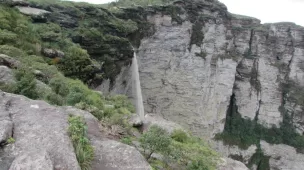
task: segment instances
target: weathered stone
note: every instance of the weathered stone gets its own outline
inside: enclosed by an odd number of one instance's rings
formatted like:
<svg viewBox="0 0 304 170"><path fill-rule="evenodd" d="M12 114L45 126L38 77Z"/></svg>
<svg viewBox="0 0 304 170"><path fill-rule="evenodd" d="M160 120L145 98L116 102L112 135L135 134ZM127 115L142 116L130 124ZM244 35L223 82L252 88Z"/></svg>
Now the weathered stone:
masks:
<svg viewBox="0 0 304 170"><path fill-rule="evenodd" d="M7 120L1 120L2 118L0 117L0 143L4 143L6 142L8 138L12 136L13 124L11 121Z"/></svg>
<svg viewBox="0 0 304 170"><path fill-rule="evenodd" d="M134 127L141 127L143 125L143 121L137 116L133 116L129 119L129 123Z"/></svg>
<svg viewBox="0 0 304 170"><path fill-rule="evenodd" d="M79 166L77 162L73 147L67 132L68 125L67 120L68 114L62 109L50 105L42 101L34 101L22 96L14 95L7 93L0 92L0 117L10 118L14 125L13 131L15 142L13 145L12 149L4 150L4 156L10 156L15 157L15 162L11 168L15 170L19 166L29 169L48 164L49 162L47 158L43 158L37 162L34 161L36 157L40 157L41 155L45 155L44 152L47 151L52 161L51 165L58 166L68 170L80 170ZM25 158L29 156L33 156L33 158ZM53 166L46 167L44 169L51 168ZM2 164L1 159L0 160L0 164Z"/></svg>
<svg viewBox="0 0 304 170"><path fill-rule="evenodd" d="M269 164L272 169L285 170L297 170L304 169L304 155L299 153L297 153L296 149L287 145L282 144L276 145L271 145L264 141L261 141L261 148L265 155L270 156Z"/></svg>
<svg viewBox="0 0 304 170"><path fill-rule="evenodd" d="M224 158L226 159L222 159L222 164L216 169L219 170L249 170L243 163L229 158Z"/></svg>
<svg viewBox="0 0 304 170"><path fill-rule="evenodd" d="M2 65L6 66L10 68L17 68L19 67L21 63L17 60L6 55L2 54L0 54L0 65Z"/></svg>
<svg viewBox="0 0 304 170"><path fill-rule="evenodd" d="M45 48L43 49L42 50L42 54L47 57L51 58L55 58L57 57L61 58L64 57L64 53L61 51L53 49L49 49Z"/></svg>
<svg viewBox="0 0 304 170"><path fill-rule="evenodd" d="M22 6L16 8L22 13L26 15L43 15L47 13L51 13L48 11L36 8L28 7L20 7Z"/></svg>
<svg viewBox="0 0 304 170"><path fill-rule="evenodd" d="M120 143L116 141L110 140L103 138L99 129L99 125L98 121L95 117L88 113L71 107L65 107L65 110L74 115L79 115L84 117L88 126L88 135L94 148L94 160L92 164L92 170L100 170L98 169L106 170L152 170L152 169L145 159L140 153L137 149L131 146Z"/></svg>
<svg viewBox="0 0 304 170"><path fill-rule="evenodd" d="M91 166L93 170L103 169L108 170L134 169L147 170L151 168L142 155L135 148L118 142L105 139L102 135L99 128L99 121L89 113L72 107L60 107L52 106L42 101L34 101L22 96L5 93L0 91L0 119L1 135L3 131L2 125L4 125L3 120L11 120L14 124L14 128L8 128L10 132L9 137L13 131L15 142L12 147L7 146L0 150L0 164L6 166L12 164L9 170L30 169L59 169L76 170L80 169L76 159L73 147L67 132L68 126L68 118L69 114L76 115L84 117L88 128L88 136L94 148L95 156ZM4 127L10 127L6 125Z"/></svg>
<svg viewBox="0 0 304 170"><path fill-rule="evenodd" d="M152 36L144 38L141 42L137 54L142 92L146 116L154 115L169 122L174 122L191 131L196 135L206 138L210 142L215 134L223 131L231 95L235 96L238 114L243 118L255 121L267 128L275 126L280 127L286 113L293 118L292 123L300 134L304 132L303 101L295 101L300 99L290 99L290 89L284 89L283 84L291 85L293 81L298 86L303 87L304 73L303 59L304 53L304 28L291 23L260 24L260 20L249 17L231 14L216 1L186 1L176 3L183 9L186 20L179 24L174 24L171 17L155 10L147 16L147 20L154 24L155 32ZM129 67L124 67L121 73L116 78L112 87L109 81L105 81L100 87L105 94L110 93L127 94L131 99L135 99L131 92L132 86L130 79L132 73ZM243 157L246 163L255 152L255 146L246 151L222 145L216 148L227 156L235 154ZM201 42L191 44L195 32L204 35ZM201 29L194 31L194 26L201 20ZM282 108L288 111L283 113ZM303 90L299 87L298 92Z"/></svg>
<svg viewBox="0 0 304 170"><path fill-rule="evenodd" d="M12 70L5 66L1 66L0 64L0 84L2 83L7 84L14 83L15 81L14 76Z"/></svg>
<svg viewBox="0 0 304 170"><path fill-rule="evenodd" d="M45 151L37 152L29 153L22 155L18 156L13 162L9 170L52 170L54 169L52 160L48 153Z"/></svg>
<svg viewBox="0 0 304 170"><path fill-rule="evenodd" d="M152 169L146 161L145 159L134 147L123 144L115 141L108 140L106 141L92 141L93 144L95 149L96 154L95 155L99 162L97 162L93 165L93 169L114 170L137 170L135 169L142 170L152 170Z"/></svg>

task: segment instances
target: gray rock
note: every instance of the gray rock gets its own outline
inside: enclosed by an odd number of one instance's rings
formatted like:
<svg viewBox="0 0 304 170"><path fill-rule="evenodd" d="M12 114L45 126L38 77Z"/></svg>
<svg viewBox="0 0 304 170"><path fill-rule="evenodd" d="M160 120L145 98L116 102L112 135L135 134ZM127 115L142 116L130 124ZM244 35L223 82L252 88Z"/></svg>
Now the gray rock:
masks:
<svg viewBox="0 0 304 170"><path fill-rule="evenodd" d="M129 121L130 124L134 127L140 127L143 125L143 121L139 118L141 117L138 117L136 114L136 116L132 116Z"/></svg>
<svg viewBox="0 0 304 170"><path fill-rule="evenodd" d="M8 138L12 136L13 124L11 121L7 120L1 120L1 116L0 119L0 143L5 142L6 142Z"/></svg>
<svg viewBox="0 0 304 170"><path fill-rule="evenodd" d="M101 160L93 165L93 169L112 170L152 170L152 169L146 161L145 159L134 147L114 141L109 140L103 141L99 141L95 140L97 141L92 141L93 144L96 152L95 156L97 157L94 159L98 159Z"/></svg>
<svg viewBox="0 0 304 170"><path fill-rule="evenodd" d="M171 16L161 14L156 12L147 16L148 21L154 25L155 34L142 40L137 54L142 93L146 115L160 118L166 121L176 123L209 141L213 139L215 134L223 132L226 119L227 109L230 103L230 97L234 94L238 111L243 118L247 118L252 120L257 119L258 123L268 128L275 126L280 127L284 117L281 109L285 108L287 113L293 117L292 123L301 135L304 131L303 101L292 100L282 85L287 84L293 88L293 82L300 87L297 91L304 91L304 71L303 67L304 57L304 41L303 36L304 28L291 23L260 24L260 20L244 16L230 14L224 6L220 5L215 1L192 1L184 0L180 5L191 3L197 5L199 9L193 9L201 16L206 16L201 32L204 36L203 40L197 44L190 44L192 31L195 22L190 20L194 18L190 13L184 12L187 19L180 24L173 24ZM116 77L115 84L111 88L109 81L105 81L99 88L105 93L115 93L126 94L132 99L136 99L131 92L132 86L131 78L132 74L130 67L124 67L121 73ZM255 151L254 146L244 151L239 148L220 145L216 148L225 155L238 154L242 156L248 161ZM288 157L283 157L281 162L288 164ZM301 164L298 158L294 165ZM271 164L271 168L276 169L277 165ZM162 125L160 121L152 121ZM209 7L215 4L216 8ZM280 165L285 168L289 165Z"/></svg>
<svg viewBox="0 0 304 170"><path fill-rule="evenodd" d="M42 54L47 57L52 58L58 57L60 58L64 57L64 53L62 51L54 49L49 49L46 48L42 49Z"/></svg>
<svg viewBox="0 0 304 170"><path fill-rule="evenodd" d="M34 170L43 169L53 169L80 170L70 138L67 132L68 126L68 115L72 114L82 116L85 118L88 129L88 135L95 152L95 156L92 165L92 170L97 170L101 169L108 170L125 170L130 169L146 170L151 168L144 158L135 148L118 142L105 139L102 135L99 128L99 121L89 113L72 107L60 107L52 106L42 101L34 101L22 96L5 93L0 91L0 119L1 135L4 131L2 126L14 133L15 143L10 146L5 146L0 152L0 164L6 166L11 164L10 170L29 169ZM2 120L10 120L14 125L14 129L10 128L9 124L4 124ZM8 137L2 137L3 139Z"/></svg>
<svg viewBox="0 0 304 170"><path fill-rule="evenodd" d="M14 126L13 130L15 142L12 148L4 149L1 157L11 157L15 158L14 162L11 169L18 169L17 167L25 168L29 169L48 164L50 162L48 158L43 158L36 162L34 161L36 157L39 157L47 152L52 161L51 165L69 170L80 170L79 166L77 162L73 147L67 132L68 125L67 120L68 115L65 110L50 105L45 102L31 100L25 97L6 93L0 92L0 118L10 120L13 122ZM28 156L33 156L33 158L24 158ZM0 159L0 164L3 164L2 159ZM52 168L52 166L48 167L44 168Z"/></svg>
<svg viewBox="0 0 304 170"><path fill-rule="evenodd" d="M17 60L13 58L3 54L0 54L0 65L2 65L6 66L10 68L17 68L19 67L21 63Z"/></svg>
<svg viewBox="0 0 304 170"><path fill-rule="evenodd" d="M99 169L106 170L152 170L152 169L145 159L136 148L116 141L110 140L103 138L101 133L99 129L99 121L93 116L87 112L83 111L70 107L65 107L66 111L72 114L77 115L84 116L85 119L88 126L88 135L94 148L94 152L95 156L92 165L92 170L101 170Z"/></svg>
<svg viewBox="0 0 304 170"><path fill-rule="evenodd" d="M14 83L15 81L15 80L12 70L5 66L1 66L0 64L0 84L2 83L7 84Z"/></svg>
<svg viewBox="0 0 304 170"><path fill-rule="evenodd" d="M218 170L249 170L243 163L229 158L224 158L226 159L222 159L222 163L221 164L217 169Z"/></svg>
<svg viewBox="0 0 304 170"><path fill-rule="evenodd" d="M45 16L43 15L47 14L51 12L45 10L36 8L28 7L20 6L15 7L23 14L31 16Z"/></svg>
<svg viewBox="0 0 304 170"><path fill-rule="evenodd" d="M29 153L22 155L18 156L13 162L9 170L54 170L53 163L50 156L49 155L46 151L37 152Z"/></svg>

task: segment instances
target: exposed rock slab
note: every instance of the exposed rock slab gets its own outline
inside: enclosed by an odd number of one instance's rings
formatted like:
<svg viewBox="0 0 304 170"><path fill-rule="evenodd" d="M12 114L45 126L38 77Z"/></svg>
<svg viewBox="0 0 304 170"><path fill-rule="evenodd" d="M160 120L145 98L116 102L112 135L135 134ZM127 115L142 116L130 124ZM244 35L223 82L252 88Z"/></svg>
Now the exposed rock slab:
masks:
<svg viewBox="0 0 304 170"><path fill-rule="evenodd" d="M52 170L54 169L52 160L51 159L47 152L38 152L40 153L35 152L33 153L29 153L22 155L18 156L13 162L9 170Z"/></svg>
<svg viewBox="0 0 304 170"><path fill-rule="evenodd" d="M58 168L76 170L80 169L77 162L73 147L67 132L68 125L67 120L68 114L62 109L50 105L42 101L34 101L21 96L0 92L0 109L1 107L0 117L4 116L10 119L14 124L13 137L16 140L11 149L6 150L4 155L14 157L16 162L12 165L11 169L17 169L18 166L24 169L29 169L41 166L46 164L50 164ZM46 151L51 159L39 160L36 165L33 159L29 158L27 159L25 155L30 155L34 157L44 155ZM20 162L27 162L21 165ZM52 164L48 162L51 160Z"/></svg>
<svg viewBox="0 0 304 170"><path fill-rule="evenodd" d="M229 158L225 158L227 159L222 159L223 161L222 165L221 165L216 169L221 170L249 170L243 163Z"/></svg>
<svg viewBox="0 0 304 170"><path fill-rule="evenodd" d="M5 66L1 66L0 64L0 83L9 84L9 83L13 83L15 82L13 73L11 69Z"/></svg>
<svg viewBox="0 0 304 170"><path fill-rule="evenodd" d="M23 14L33 16L42 16L49 13L51 12L42 9L30 7L18 6L17 5L17 9Z"/></svg>
<svg viewBox="0 0 304 170"><path fill-rule="evenodd" d="M4 126L8 131L13 132L13 136L16 141L0 150L0 164L7 170L10 166L10 170L26 169L40 170L55 169L80 170L79 166L77 162L73 147L67 131L68 127L68 120L69 114L78 115L84 117L88 126L88 134L95 151L95 158L92 164L92 169L97 170L101 169L108 170L123 170L127 169L150 170L151 168L142 155L135 148L118 142L104 139L99 129L99 123L97 119L89 113L81 110L70 107L60 107L52 106L42 101L34 101L22 96L0 92L0 127ZM5 123L1 120L7 120L15 124L12 131L10 124ZM7 135L12 137L12 132ZM1 127L1 135L4 130Z"/></svg>
<svg viewBox="0 0 304 170"><path fill-rule="evenodd" d="M270 156L271 156L270 161L269 159L270 166L272 169L283 170L299 170L304 169L304 155L299 153L297 153L296 149L287 145L282 144L276 145L271 145L264 141L261 141L261 147L265 155Z"/></svg>

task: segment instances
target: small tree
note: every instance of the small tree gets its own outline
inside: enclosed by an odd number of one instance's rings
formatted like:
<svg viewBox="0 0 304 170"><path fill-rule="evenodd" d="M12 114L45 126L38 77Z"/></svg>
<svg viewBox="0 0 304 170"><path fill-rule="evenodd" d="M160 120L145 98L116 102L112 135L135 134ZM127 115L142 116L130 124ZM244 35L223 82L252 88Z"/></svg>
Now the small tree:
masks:
<svg viewBox="0 0 304 170"><path fill-rule="evenodd" d="M171 143L171 139L169 134L163 129L158 126L154 125L150 127L150 129L145 133L144 133L140 139L141 145L143 147L146 158L148 160L150 159L152 154L156 152L160 152L164 154L168 153L169 151L169 147Z"/></svg>

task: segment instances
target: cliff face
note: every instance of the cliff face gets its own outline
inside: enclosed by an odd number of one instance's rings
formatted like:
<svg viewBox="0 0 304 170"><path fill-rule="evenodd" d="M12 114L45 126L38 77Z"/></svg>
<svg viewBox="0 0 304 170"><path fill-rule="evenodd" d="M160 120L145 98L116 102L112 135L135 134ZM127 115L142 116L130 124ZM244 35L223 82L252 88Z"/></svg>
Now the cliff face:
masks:
<svg viewBox="0 0 304 170"><path fill-rule="evenodd" d="M300 153L303 148L302 134L304 130L304 102L303 98L304 86L304 28L291 23L260 24L259 19L230 14L224 5L216 1L185 1L177 1L173 6L176 10L168 14L157 8L150 7L146 9L149 13L145 19L153 24L155 32L152 36L142 39L138 51L138 57L140 77L145 109L145 113L151 115L157 115L167 120L175 122L191 130L194 134L212 139L216 134L225 132L234 134L234 129L245 129L250 126L253 130L252 136L257 135L255 143L248 143L247 149L251 144L257 144L259 149L261 140L276 144L282 143L296 147ZM128 68L124 68L123 72L117 78L116 83L112 88L113 92L128 93ZM299 160L297 166L287 160L284 164L287 169L296 169L303 166ZM217 142L217 148L223 152L229 147ZM268 152L264 144L262 148L274 163L273 153ZM285 167L271 162L271 168ZM244 162L249 163L255 149ZM239 123L236 128L233 127L238 119L243 125ZM241 149L237 149L237 154L243 156ZM237 140L243 141L242 136L236 136ZM293 142L286 138L296 138ZM281 156L285 153L275 153Z"/></svg>

